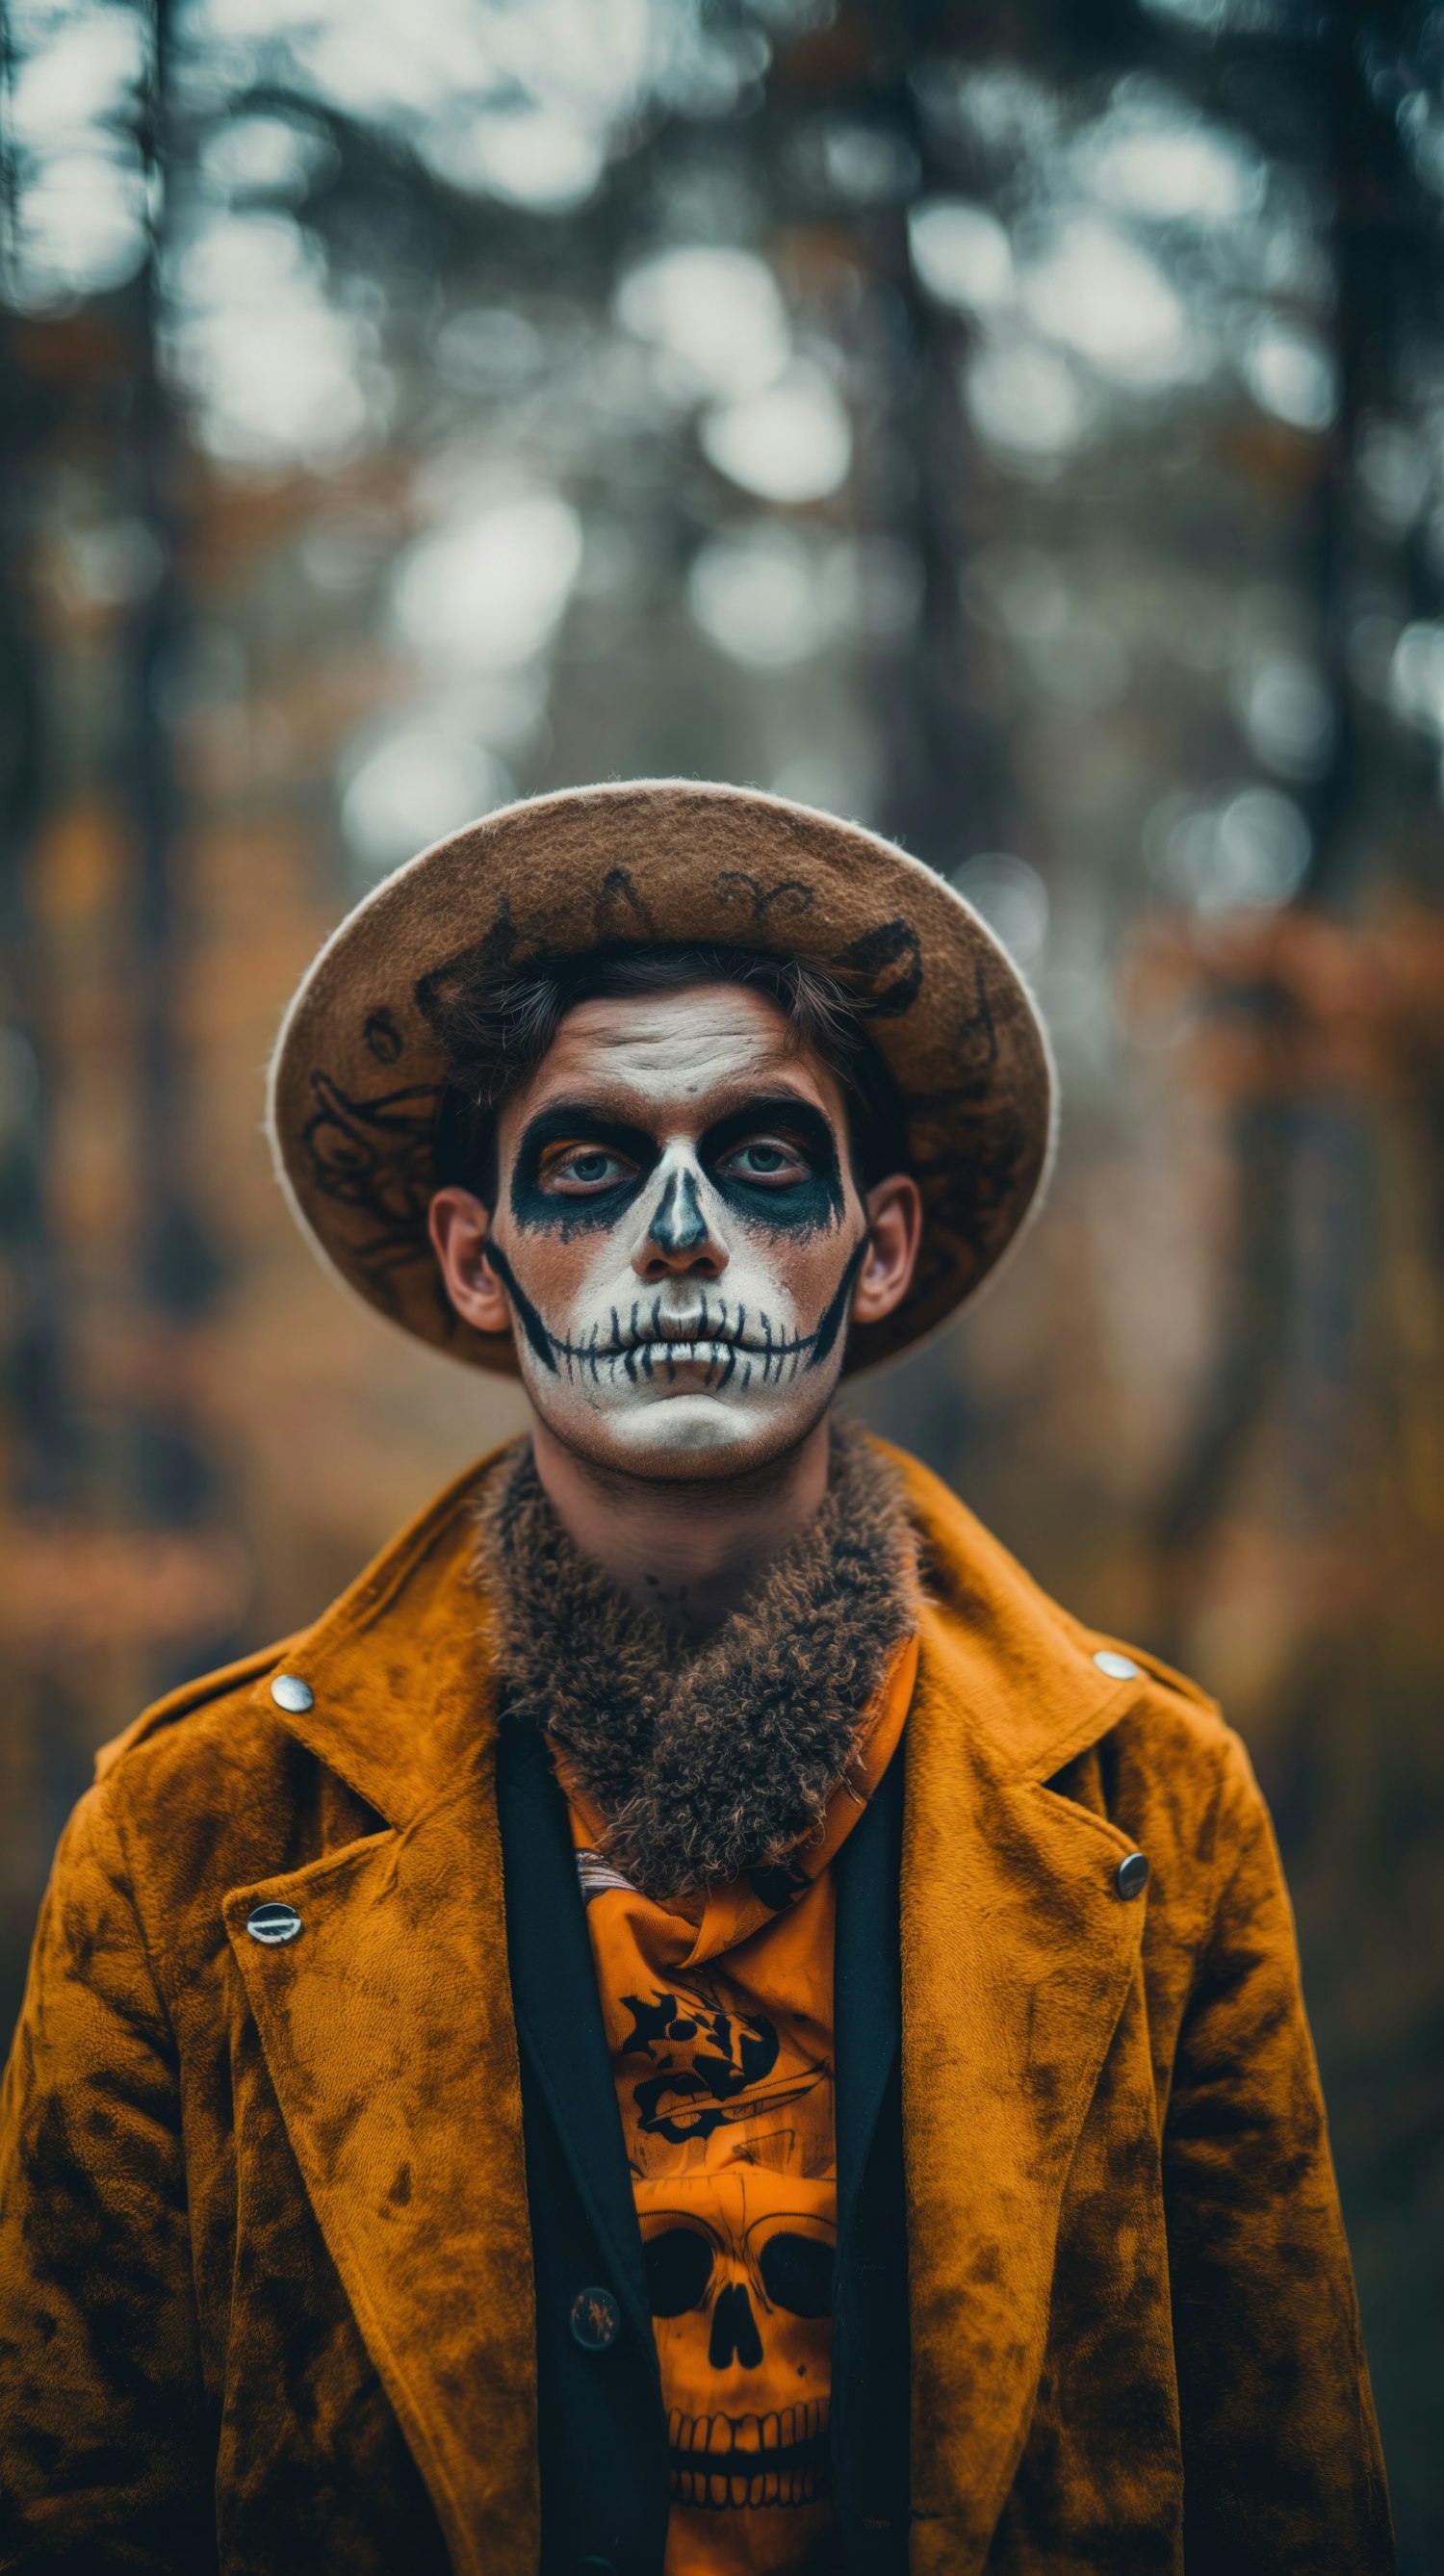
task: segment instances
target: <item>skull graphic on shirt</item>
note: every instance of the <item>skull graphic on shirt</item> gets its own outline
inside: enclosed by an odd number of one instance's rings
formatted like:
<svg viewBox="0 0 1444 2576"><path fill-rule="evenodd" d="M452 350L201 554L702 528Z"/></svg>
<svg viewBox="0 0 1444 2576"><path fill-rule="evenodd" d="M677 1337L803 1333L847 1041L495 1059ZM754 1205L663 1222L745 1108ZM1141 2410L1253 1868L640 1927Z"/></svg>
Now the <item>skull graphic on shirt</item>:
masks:
<svg viewBox="0 0 1444 2576"><path fill-rule="evenodd" d="M695 2507L794 2506L826 2493L828 2400L836 2192L835 2177L809 2177L787 2159L792 2134L775 2132L759 2145L783 2162L738 2161L710 2175L694 2206L683 2173L634 2183L664 2386L695 2397L693 2409L673 2404L667 2426L673 2498Z"/></svg>

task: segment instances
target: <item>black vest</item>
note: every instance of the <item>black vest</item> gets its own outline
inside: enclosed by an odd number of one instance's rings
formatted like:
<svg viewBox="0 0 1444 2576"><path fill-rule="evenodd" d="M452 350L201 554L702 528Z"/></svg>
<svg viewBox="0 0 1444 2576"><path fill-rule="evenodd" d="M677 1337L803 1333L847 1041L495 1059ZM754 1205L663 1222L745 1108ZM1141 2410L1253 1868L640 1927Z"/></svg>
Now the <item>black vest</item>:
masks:
<svg viewBox="0 0 1444 2576"><path fill-rule="evenodd" d="M503 1725L498 1781L511 1981L520 2044L527 2180L535 2265L543 2576L661 2576L668 2511L666 2432L642 2248L564 1801L541 1735L528 1723ZM834 2281L830 2441L838 2569L845 2576L907 2576L909 2431L906 2248L899 2079L899 1876L906 1736L870 1805L837 1856L838 1906L834 1979L839 2226ZM572 2327L579 2292L605 2290L622 2329L596 2349L595 2310L583 2309Z"/></svg>

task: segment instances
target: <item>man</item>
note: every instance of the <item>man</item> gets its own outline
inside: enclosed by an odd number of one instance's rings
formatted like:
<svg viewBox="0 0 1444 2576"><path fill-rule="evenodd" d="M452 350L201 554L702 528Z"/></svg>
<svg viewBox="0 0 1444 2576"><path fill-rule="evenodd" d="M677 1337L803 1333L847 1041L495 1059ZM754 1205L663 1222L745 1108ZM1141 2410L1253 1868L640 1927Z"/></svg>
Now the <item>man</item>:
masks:
<svg viewBox="0 0 1444 2576"><path fill-rule="evenodd" d="M107 1752L58 1856L8 2082L0 2179L0 2567L14 2570L461 2571L461 2576L822 2576L1064 2576L1369 2576L1391 2564L1382 2472L1284 1891L1266 1816L1241 1746L1191 1684L1058 1610L930 1475L829 1422L838 1380L937 1327L1004 1254L1038 1195L1049 1149L1052 1078L1030 999L985 928L937 878L869 834L763 796L668 782L599 788L519 805L425 853L362 904L315 962L282 1030L271 1099L278 1168L312 1243L377 1310L464 1362L521 1374L532 1436L459 1479L308 1632L165 1700Z"/></svg>

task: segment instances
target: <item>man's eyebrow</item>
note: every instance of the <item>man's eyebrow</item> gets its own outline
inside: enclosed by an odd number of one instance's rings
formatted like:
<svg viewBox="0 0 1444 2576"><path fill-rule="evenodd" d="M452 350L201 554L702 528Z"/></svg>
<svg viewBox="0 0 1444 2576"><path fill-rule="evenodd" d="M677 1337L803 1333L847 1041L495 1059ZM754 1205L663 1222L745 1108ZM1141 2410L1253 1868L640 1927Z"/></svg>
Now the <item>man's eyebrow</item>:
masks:
<svg viewBox="0 0 1444 2576"><path fill-rule="evenodd" d="M528 1121L522 1135L528 1141L544 1120L551 1131L557 1123L571 1133L627 1129L655 1138L662 1129L674 1123L679 1112L702 1132L729 1115L741 1112L777 1118L799 1114L823 1117L831 1128L831 1115L811 1091L790 1088L785 1064L773 1064L760 1073L731 1074L719 1080L712 1091L689 1101L659 1104L647 1087L602 1081L584 1096L568 1095L542 1104Z"/></svg>
<svg viewBox="0 0 1444 2576"><path fill-rule="evenodd" d="M834 1152L836 1141L834 1122L824 1107L797 1093L750 1094L711 1117L699 1141L713 1153L760 1127L773 1126L795 1130L815 1151Z"/></svg>
<svg viewBox="0 0 1444 2576"><path fill-rule="evenodd" d="M652 1131L638 1122L637 1113L645 1105L629 1094L619 1099L562 1100L546 1104L527 1122L516 1148L518 1159L556 1141L578 1139L625 1143L630 1150L655 1150L656 1138Z"/></svg>

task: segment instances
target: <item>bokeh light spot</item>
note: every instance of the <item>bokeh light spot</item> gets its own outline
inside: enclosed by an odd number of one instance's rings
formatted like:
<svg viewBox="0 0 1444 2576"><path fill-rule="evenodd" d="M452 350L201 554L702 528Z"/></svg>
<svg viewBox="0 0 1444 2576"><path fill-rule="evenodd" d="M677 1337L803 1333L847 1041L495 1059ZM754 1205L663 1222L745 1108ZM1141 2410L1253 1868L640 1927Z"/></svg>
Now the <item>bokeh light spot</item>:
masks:
<svg viewBox="0 0 1444 2576"><path fill-rule="evenodd" d="M670 250L634 267L622 281L616 300L619 319L631 333L666 350L685 367L697 393L725 399L764 388L783 372L791 353L787 315L773 274L764 261L742 250L687 247Z"/></svg>
<svg viewBox="0 0 1444 2576"><path fill-rule="evenodd" d="M489 749L438 721L421 718L401 724L368 745L353 762L341 799L342 830L352 855L369 873L387 871L433 841L510 800L515 788L508 770Z"/></svg>
<svg viewBox="0 0 1444 2576"><path fill-rule="evenodd" d="M1029 970L1039 963L1046 944L1050 910L1047 888L1036 870L1016 856L1002 852L984 852L970 857L952 873L951 884L973 907L1019 966Z"/></svg>
<svg viewBox="0 0 1444 2576"><path fill-rule="evenodd" d="M782 504L812 502L833 493L846 479L852 460L852 433L847 411L821 367L801 361L774 385L707 413L701 425L701 444L710 461L734 483L760 497Z"/></svg>
<svg viewBox="0 0 1444 2576"><path fill-rule="evenodd" d="M579 516L559 494L538 489L502 497L416 541L398 560L393 581L393 612L398 630L419 658L445 664L457 659L482 666L502 667L526 661L548 642L564 610L583 557Z"/></svg>

